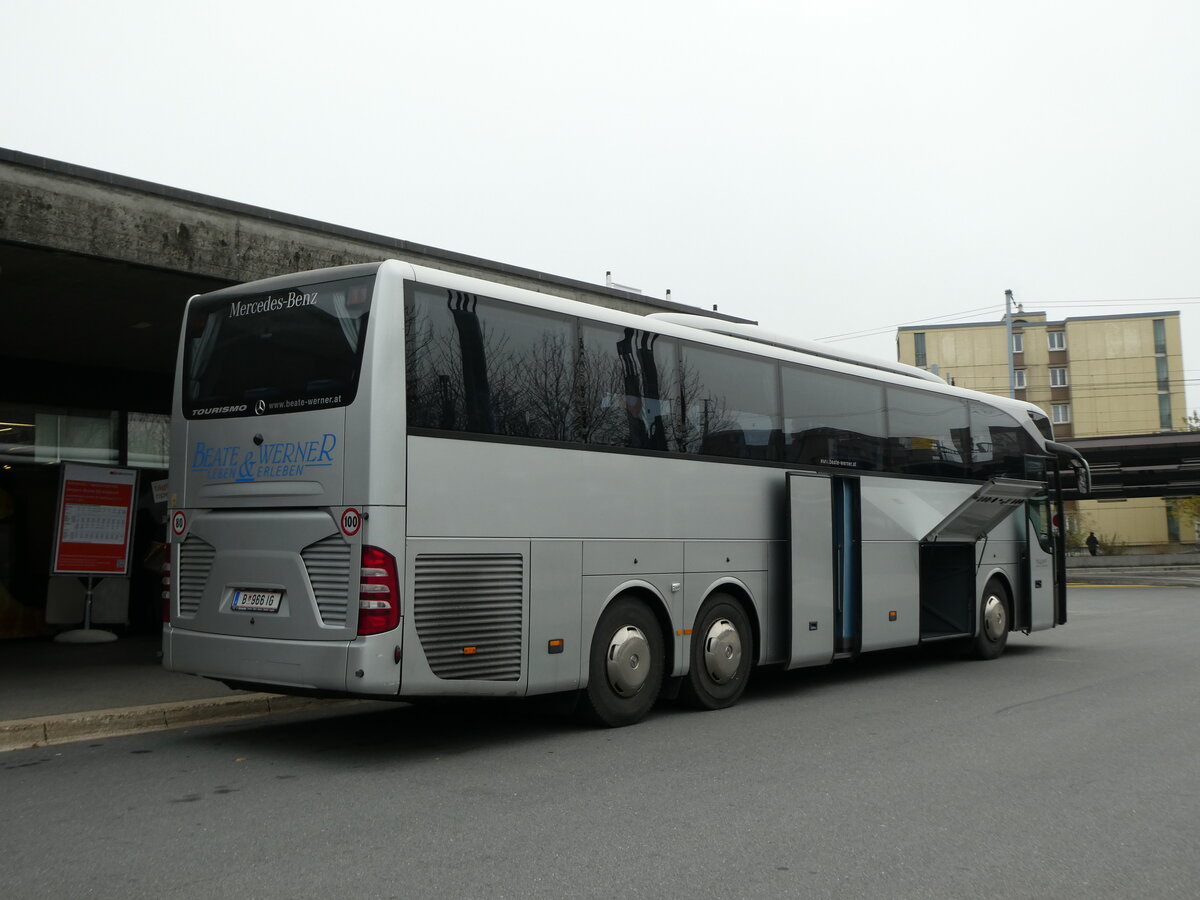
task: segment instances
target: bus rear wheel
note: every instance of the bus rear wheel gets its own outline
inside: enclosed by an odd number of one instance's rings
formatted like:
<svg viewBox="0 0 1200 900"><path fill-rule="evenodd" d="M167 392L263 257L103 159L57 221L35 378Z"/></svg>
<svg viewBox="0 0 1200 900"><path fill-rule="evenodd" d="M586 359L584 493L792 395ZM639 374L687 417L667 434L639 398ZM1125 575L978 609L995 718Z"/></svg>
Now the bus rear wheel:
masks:
<svg viewBox="0 0 1200 900"><path fill-rule="evenodd" d="M971 648L971 657L984 660L998 658L1004 651L1007 643L1010 625L1010 613L1011 605L1007 589L999 579L994 578L989 580L982 595L979 608L979 627Z"/></svg>
<svg viewBox="0 0 1200 900"><path fill-rule="evenodd" d="M701 607L692 634L689 673L681 685L680 696L685 704L698 709L718 709L733 705L740 698L747 684L753 659L753 640L748 620L742 606L730 595L718 593L710 596Z"/></svg>
<svg viewBox="0 0 1200 900"><path fill-rule="evenodd" d="M619 727L634 724L646 716L658 698L663 678L665 658L663 638L657 619L645 603L633 597L625 596L615 600L602 613L594 631L589 660L589 681L583 696L583 711L596 723L610 727Z"/></svg>

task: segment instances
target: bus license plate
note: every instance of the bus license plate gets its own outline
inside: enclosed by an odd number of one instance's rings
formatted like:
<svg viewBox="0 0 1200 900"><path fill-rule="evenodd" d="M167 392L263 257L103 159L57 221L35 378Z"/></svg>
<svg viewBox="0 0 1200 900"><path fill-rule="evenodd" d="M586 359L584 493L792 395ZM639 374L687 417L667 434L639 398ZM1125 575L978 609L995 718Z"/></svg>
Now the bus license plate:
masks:
<svg viewBox="0 0 1200 900"><path fill-rule="evenodd" d="M235 610L262 612L278 612L282 596L282 591L260 591L237 590L234 595L231 607Z"/></svg>

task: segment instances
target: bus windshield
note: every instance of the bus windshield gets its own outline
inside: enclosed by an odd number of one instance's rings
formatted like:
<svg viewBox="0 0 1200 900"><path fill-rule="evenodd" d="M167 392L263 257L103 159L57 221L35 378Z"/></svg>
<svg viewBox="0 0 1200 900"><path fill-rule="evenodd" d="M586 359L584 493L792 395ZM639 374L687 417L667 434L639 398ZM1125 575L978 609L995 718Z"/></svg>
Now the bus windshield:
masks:
<svg viewBox="0 0 1200 900"><path fill-rule="evenodd" d="M185 339L183 410L187 418L230 417L279 413L347 405L353 400L357 386L374 277L368 276L259 293L210 297L192 304Z"/></svg>

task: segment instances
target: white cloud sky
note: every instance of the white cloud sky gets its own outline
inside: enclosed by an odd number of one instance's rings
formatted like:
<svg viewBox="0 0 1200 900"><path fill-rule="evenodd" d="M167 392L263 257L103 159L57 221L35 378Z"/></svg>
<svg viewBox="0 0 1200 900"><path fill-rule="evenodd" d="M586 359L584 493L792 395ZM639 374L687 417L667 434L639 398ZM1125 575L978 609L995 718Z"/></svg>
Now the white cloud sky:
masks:
<svg viewBox="0 0 1200 900"><path fill-rule="evenodd" d="M35 3L0 0L0 146L597 283L605 274L654 295L726 311L805 338L876 330L845 346L894 358L894 326L992 306L972 319L999 319L1006 287L1030 308L1058 317L1181 309L1192 409L1200 404L1200 302L1108 304L1110 298L1200 298L1197 244L1200 228L1200 5L1191 0L1104 2L711 2L659 0L588 2L210 2L185 9L163 2Z"/></svg>

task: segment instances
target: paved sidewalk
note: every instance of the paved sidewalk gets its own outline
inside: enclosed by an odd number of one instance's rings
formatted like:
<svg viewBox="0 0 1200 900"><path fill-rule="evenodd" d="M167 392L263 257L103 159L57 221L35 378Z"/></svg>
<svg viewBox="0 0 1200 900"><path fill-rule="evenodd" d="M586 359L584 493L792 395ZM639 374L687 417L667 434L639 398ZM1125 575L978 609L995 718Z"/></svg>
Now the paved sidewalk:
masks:
<svg viewBox="0 0 1200 900"><path fill-rule="evenodd" d="M361 701L331 701L231 690L219 682L164 670L160 658L161 637L135 634L107 644L59 644L48 639L0 642L0 751L45 744L112 736L247 716L254 716Z"/></svg>
<svg viewBox="0 0 1200 900"><path fill-rule="evenodd" d="M219 682L164 670L161 664L161 637L157 635L131 635L105 644L60 644L48 639L4 641L0 645L0 721L23 718L159 703L231 696L233 692Z"/></svg>

